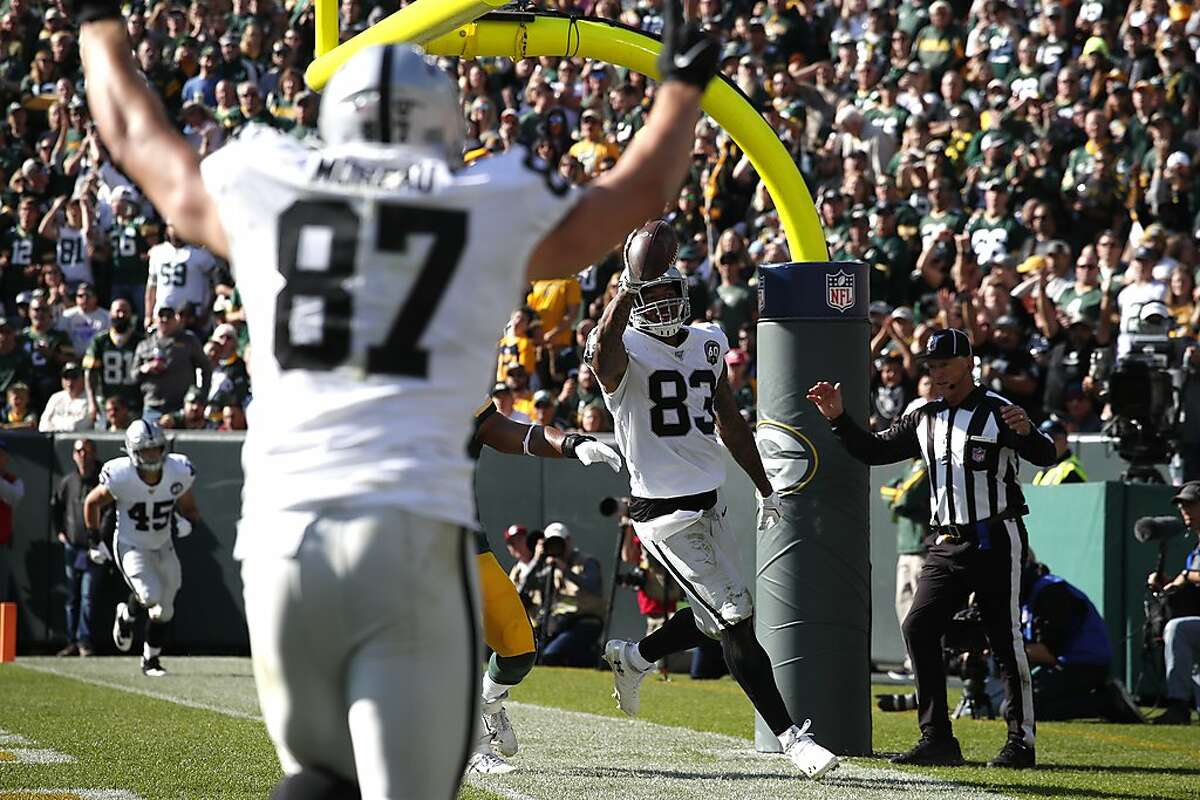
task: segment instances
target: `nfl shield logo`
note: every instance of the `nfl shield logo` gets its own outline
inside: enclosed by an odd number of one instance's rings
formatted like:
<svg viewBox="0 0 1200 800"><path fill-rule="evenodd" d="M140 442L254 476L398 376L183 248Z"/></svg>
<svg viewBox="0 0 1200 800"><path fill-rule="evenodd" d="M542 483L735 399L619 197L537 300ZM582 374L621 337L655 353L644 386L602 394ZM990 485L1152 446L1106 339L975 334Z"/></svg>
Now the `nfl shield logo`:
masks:
<svg viewBox="0 0 1200 800"><path fill-rule="evenodd" d="M855 305L855 287L854 276L841 269L836 273L826 275L826 302L829 307L843 313Z"/></svg>
<svg viewBox="0 0 1200 800"><path fill-rule="evenodd" d="M986 450L981 447L972 447L972 458L975 463L980 464L984 463L986 460Z"/></svg>

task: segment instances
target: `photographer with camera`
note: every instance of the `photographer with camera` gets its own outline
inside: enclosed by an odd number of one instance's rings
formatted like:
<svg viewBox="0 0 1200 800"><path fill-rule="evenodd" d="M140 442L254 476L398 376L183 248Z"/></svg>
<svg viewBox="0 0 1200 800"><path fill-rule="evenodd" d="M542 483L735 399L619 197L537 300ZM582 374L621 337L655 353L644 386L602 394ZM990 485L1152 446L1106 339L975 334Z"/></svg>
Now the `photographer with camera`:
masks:
<svg viewBox="0 0 1200 800"><path fill-rule="evenodd" d="M650 635L660 628L670 616L674 614L678 603L683 597L682 589L665 571L663 567L642 548L629 520L624 517L622 524L624 534L621 551L621 561L634 568L616 576L617 584L637 591L638 611L646 619L646 635ZM658 666L660 674L667 674L666 659L659 659Z"/></svg>
<svg viewBox="0 0 1200 800"><path fill-rule="evenodd" d="M1113 651L1105 623L1092 602L1084 593L1033 559L1032 554L1021 573L1021 619L1026 654L1031 666L1035 715L1040 720L1062 720L1096 717L1119 723L1139 723L1145 721L1120 681L1109 678Z"/></svg>
<svg viewBox="0 0 1200 800"><path fill-rule="evenodd" d="M1025 654L1030 665L1034 715L1039 720L1063 720L1099 717L1115 723L1140 723L1145 721L1121 681L1109 678L1113 650L1104 621L1089 598L1081 591L1034 560L1031 553L1020 573L1020 621ZM993 717L996 709L1004 709L1005 682L996 675L980 607L974 602L955 614L945 630L944 645L948 671L961 677L964 685L963 697L952 716ZM878 695L878 706L885 711L903 711L918 707L913 695Z"/></svg>
<svg viewBox="0 0 1200 800"><path fill-rule="evenodd" d="M572 547L569 529L563 523L555 522L546 526L542 539L535 545L532 564L520 593L529 597L533 607L538 609L537 630L543 665L591 667L597 664L599 639L603 626L604 604L600 562L594 557Z"/></svg>
<svg viewBox="0 0 1200 800"><path fill-rule="evenodd" d="M1164 645L1168 706L1166 712L1153 720L1154 724L1171 725L1190 725L1192 711L1200 705L1200 678L1193 674L1195 665L1200 661L1200 540L1188 554L1183 571L1167 582L1158 569L1147 576L1148 589L1165 596L1171 617L1164 629ZM1200 536L1200 481L1193 481L1183 485L1171 501L1177 505L1187 531Z"/></svg>

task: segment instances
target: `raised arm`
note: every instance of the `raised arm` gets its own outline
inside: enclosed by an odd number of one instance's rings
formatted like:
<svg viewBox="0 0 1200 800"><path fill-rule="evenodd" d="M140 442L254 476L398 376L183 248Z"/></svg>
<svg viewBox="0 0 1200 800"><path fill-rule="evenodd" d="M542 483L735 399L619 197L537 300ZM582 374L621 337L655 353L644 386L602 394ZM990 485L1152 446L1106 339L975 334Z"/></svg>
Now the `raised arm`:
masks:
<svg viewBox="0 0 1200 800"><path fill-rule="evenodd" d="M903 415L886 431L879 433L869 433L863 430L849 415L845 414L840 387L840 383L832 385L823 381L814 385L807 394L808 399L813 402L824 417L829 420L834 433L854 458L869 465L889 464L921 455L915 431L917 416L916 412Z"/></svg>
<svg viewBox="0 0 1200 800"><path fill-rule="evenodd" d="M86 79L88 105L101 138L118 167L139 185L157 209L173 224L183 238L224 256L228 254L228 243L214 203L202 182L198 156L168 120L165 110L136 67L118 3L113 0L76 0L77 17L81 23L80 52Z"/></svg>
<svg viewBox="0 0 1200 800"><path fill-rule="evenodd" d="M695 23L683 24L679 0L666 0L663 9L664 29L658 67L663 80L655 96L654 106L646 123L613 168L590 183L589 187L565 218L542 240L530 258L526 276L531 280L566 276L599 260L632 229L659 213L676 195L690 165L694 131L703 91L716 73L719 63L719 42L705 34Z"/></svg>
<svg viewBox="0 0 1200 800"><path fill-rule="evenodd" d="M624 344L623 337L637 294L621 285L616 295L605 308L597 325L589 336L584 356L589 366L606 392L611 393L619 386L628 367L628 355Z"/></svg>

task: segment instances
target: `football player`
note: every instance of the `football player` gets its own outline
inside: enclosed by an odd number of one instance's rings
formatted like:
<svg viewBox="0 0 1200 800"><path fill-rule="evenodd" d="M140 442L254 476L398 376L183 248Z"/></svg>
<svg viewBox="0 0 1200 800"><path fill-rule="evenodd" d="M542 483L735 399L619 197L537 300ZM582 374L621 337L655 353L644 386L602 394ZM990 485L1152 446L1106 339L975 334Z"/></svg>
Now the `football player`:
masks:
<svg viewBox="0 0 1200 800"><path fill-rule="evenodd" d="M702 644L706 637L719 640L730 671L780 742L783 751L809 778L818 778L838 765L837 758L808 735L809 722L796 727L776 686L769 657L755 636L751 593L741 574L734 526L719 492L726 475L717 435L759 490L759 532L771 528L781 514L749 427L740 414L723 365L729 346L720 326L705 322L685 323L690 317L686 280L674 265L679 247L670 225L655 219L629 234L623 252L624 267L618 290L588 340L584 355L600 382L605 403L613 415L617 440L631 473L631 500L627 509L642 546L660 562L684 590L691 604L638 643L616 640L606 642L604 657L613 669L618 706L631 717L639 711L639 683L661 657Z"/></svg>
<svg viewBox="0 0 1200 800"><path fill-rule="evenodd" d="M243 453L245 480L238 541L257 689L266 724L286 774L277 798L439 798L453 794L472 747L478 692L474 560L464 526L474 525L470 461L463 449L471 416L512 296L533 280L565 277L603 256L628 230L663 207L686 176L701 95L718 68L719 44L694 25L681 25L680 0L667 0L656 107L617 165L577 193L557 179L555 170L519 148L462 166L464 128L456 82L407 44L364 47L337 70L324 89L318 123L323 145L317 149L255 124L202 162L172 125L135 66L117 0L67 0L81 26L80 47L92 117L113 160L173 225L181 238L232 262L254 345L251 362L255 391Z"/></svg>
<svg viewBox="0 0 1200 800"><path fill-rule="evenodd" d="M116 566L131 590L128 601L117 604L113 631L114 645L123 653L132 647L135 625L145 616L146 624L141 671L149 678L167 675L159 660L168 624L174 615L174 601L182 583L181 569L171 535L181 539L189 535L200 515L192 490L195 472L189 459L181 454L167 454L165 437L157 426L139 418L125 432L125 456L108 461L100 470L99 483L84 499L84 520L92 542L98 542L102 510L110 504L116 503L116 525L111 551Z"/></svg>
<svg viewBox="0 0 1200 800"><path fill-rule="evenodd" d="M478 736L475 749L468 761L468 769L486 774L503 774L514 768L501 756L513 756L518 750L517 738L503 704L511 688L519 683L533 667L537 653L533 629L516 588L500 566L482 530L476 530L476 562L480 577L485 642L493 652L482 680L482 728ZM490 400L476 410L474 447L489 446L501 452L547 458L575 458L585 465L606 464L617 472L621 466L620 454L587 434L565 433L551 426L523 424L501 414Z"/></svg>

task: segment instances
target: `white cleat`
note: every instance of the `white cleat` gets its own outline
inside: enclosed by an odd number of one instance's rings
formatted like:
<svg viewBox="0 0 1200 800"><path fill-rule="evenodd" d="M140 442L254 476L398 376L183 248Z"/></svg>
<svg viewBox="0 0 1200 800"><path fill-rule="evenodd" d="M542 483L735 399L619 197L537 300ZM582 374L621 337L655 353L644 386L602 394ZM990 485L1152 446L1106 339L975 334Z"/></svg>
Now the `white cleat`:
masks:
<svg viewBox="0 0 1200 800"><path fill-rule="evenodd" d="M517 737L503 704L503 700L508 696L506 692L504 696L492 702L486 702L482 704L482 722L491 744L501 755L508 757L515 755L518 751L518 744Z"/></svg>
<svg viewBox="0 0 1200 800"><path fill-rule="evenodd" d="M112 634L115 647L122 652L129 652L133 643L132 623L129 617L127 603L121 602L116 605Z"/></svg>
<svg viewBox="0 0 1200 800"><path fill-rule="evenodd" d="M618 701L620 709L630 717L637 716L640 706L639 685L647 673L639 671L633 667L628 658L628 648L635 647L636 643L620 640L609 640L605 646L604 659L612 669L614 677L614 690L613 695Z"/></svg>
<svg viewBox="0 0 1200 800"><path fill-rule="evenodd" d="M467 771L481 774L500 775L513 772L516 768L501 757L492 752L490 748L475 752L469 758L467 764Z"/></svg>
<svg viewBox="0 0 1200 800"><path fill-rule="evenodd" d="M840 761L833 753L817 743L807 733L812 720L806 720L803 727L793 726L778 737L784 753L809 779L817 780L838 767Z"/></svg>

